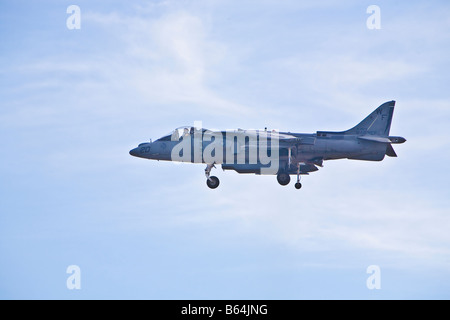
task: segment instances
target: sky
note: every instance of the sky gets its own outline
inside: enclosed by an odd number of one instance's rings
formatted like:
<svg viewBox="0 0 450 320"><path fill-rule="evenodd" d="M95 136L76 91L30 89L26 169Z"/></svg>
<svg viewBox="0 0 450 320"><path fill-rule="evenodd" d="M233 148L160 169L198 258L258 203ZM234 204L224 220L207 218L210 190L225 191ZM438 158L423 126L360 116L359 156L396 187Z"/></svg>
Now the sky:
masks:
<svg viewBox="0 0 450 320"><path fill-rule="evenodd" d="M0 299L450 299L450 135L447 128L450 120L450 3L446 1L277 1L273 0L123 1L44 1L4 0L0 1ZM205 184L204 165L161 162L131 157L128 152L142 142L159 138L175 128L201 121L206 129L252 128L311 133L321 130L339 131L351 128L381 104L391 100L397 101L390 134L406 137L407 143L395 146L398 157L378 162L339 160L325 162L323 168L302 178L303 189L278 185L275 176L240 175L235 172L212 169L222 184L213 191ZM369 5L377 5L380 10L380 29L368 29ZM67 28L72 16L69 5L80 7L80 29ZM68 286L68 266L77 266L79 289ZM378 266L379 289L369 289L370 266Z"/></svg>

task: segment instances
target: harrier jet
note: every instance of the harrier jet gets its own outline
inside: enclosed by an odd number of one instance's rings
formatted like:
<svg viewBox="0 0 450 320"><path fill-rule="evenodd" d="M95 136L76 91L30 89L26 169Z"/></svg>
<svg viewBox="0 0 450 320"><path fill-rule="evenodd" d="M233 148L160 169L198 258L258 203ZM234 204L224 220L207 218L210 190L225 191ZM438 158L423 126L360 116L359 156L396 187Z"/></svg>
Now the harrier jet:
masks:
<svg viewBox="0 0 450 320"><path fill-rule="evenodd" d="M397 157L392 145L403 143L407 140L402 137L389 135L394 110L395 100L382 104L356 126L348 130L339 132L329 131L318 131L314 133L297 133L262 130L244 130L240 129L223 131L211 130L193 126L181 127L154 141L145 142L128 152L133 156L148 159L207 164L205 171L206 181L209 188L214 189L219 186L219 178L210 175L211 170L217 165L221 165L223 170L233 170L239 173L244 173L276 175L278 183L283 186L288 185L291 179L289 175L296 175L295 189L301 189L300 176L305 175L318 170L326 160L345 159L376 161L382 161L386 155L393 157Z"/></svg>

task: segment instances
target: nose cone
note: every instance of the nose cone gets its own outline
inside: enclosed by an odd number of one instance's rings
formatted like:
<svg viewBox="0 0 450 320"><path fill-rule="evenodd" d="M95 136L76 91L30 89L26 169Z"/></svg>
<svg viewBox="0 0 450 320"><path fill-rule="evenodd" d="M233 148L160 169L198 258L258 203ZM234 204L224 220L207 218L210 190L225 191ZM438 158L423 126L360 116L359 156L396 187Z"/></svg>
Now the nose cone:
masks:
<svg viewBox="0 0 450 320"><path fill-rule="evenodd" d="M130 155L138 157L139 155L139 153L138 148L135 148L129 151L129 153Z"/></svg>

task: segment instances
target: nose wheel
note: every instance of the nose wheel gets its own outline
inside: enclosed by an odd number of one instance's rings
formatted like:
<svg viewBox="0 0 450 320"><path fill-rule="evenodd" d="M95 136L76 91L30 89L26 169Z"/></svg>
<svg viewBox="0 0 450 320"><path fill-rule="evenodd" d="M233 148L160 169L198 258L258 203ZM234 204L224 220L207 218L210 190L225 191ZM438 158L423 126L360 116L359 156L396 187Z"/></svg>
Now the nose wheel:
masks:
<svg viewBox="0 0 450 320"><path fill-rule="evenodd" d="M211 169L216 167L215 166L214 164L208 164L205 170L205 175L207 179L206 182L208 187L212 189L214 189L218 187L220 183L219 179L215 176L210 176Z"/></svg>

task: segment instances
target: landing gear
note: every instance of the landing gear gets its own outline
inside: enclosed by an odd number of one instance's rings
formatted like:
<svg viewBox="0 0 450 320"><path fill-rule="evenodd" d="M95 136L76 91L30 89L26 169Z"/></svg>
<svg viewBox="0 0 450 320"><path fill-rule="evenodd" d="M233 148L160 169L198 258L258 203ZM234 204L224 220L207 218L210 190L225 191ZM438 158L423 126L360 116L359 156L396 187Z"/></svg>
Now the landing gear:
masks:
<svg viewBox="0 0 450 320"><path fill-rule="evenodd" d="M282 172L277 175L277 180L280 185L284 186L289 184L290 182L290 178L289 174L285 173L286 172Z"/></svg>
<svg viewBox="0 0 450 320"><path fill-rule="evenodd" d="M297 182L295 183L295 187L296 189L300 189L302 186L302 184L300 182L300 163L298 163L297 166Z"/></svg>
<svg viewBox="0 0 450 320"><path fill-rule="evenodd" d="M208 164L205 170L205 175L207 179L206 183L209 188L214 189L218 187L220 183L219 179L215 176L210 176L211 169L216 167L215 166L214 164Z"/></svg>
<svg viewBox="0 0 450 320"><path fill-rule="evenodd" d="M281 171L277 176L277 180L280 185L284 186L288 184L289 184L291 179L289 174L285 171ZM300 182L300 163L298 163L297 166L297 180L295 184L295 188L298 189L299 189L303 186L302 185Z"/></svg>
<svg viewBox="0 0 450 320"><path fill-rule="evenodd" d="M212 189L214 189L218 187L220 183L219 179L215 176L211 176L210 178L206 180L207 186Z"/></svg>

